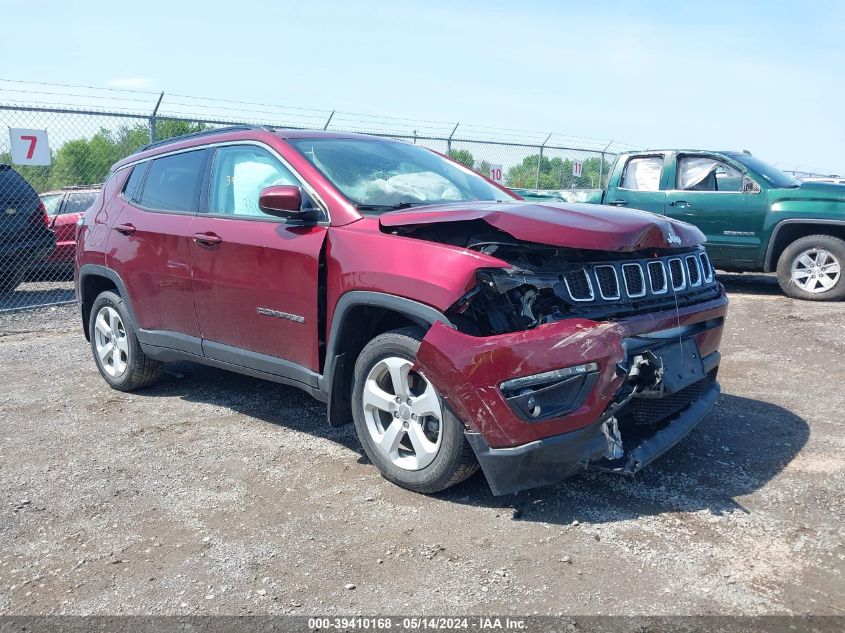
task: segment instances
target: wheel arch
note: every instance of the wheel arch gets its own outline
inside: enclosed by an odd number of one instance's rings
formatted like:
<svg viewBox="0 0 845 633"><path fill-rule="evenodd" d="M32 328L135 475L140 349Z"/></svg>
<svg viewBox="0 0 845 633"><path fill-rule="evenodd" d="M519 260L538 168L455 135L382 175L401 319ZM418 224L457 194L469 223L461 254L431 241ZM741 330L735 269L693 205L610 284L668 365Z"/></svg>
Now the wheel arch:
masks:
<svg viewBox="0 0 845 633"><path fill-rule="evenodd" d="M776 270L778 261L785 248L794 241L803 237L816 234L825 234L845 240L845 220L823 219L784 219L773 228L766 252L764 264L764 272L772 272Z"/></svg>
<svg viewBox="0 0 845 633"><path fill-rule="evenodd" d="M97 296L102 292L110 290L114 291L120 296L130 315L134 326L137 322L126 287L119 275L114 271L103 266L92 264L85 264L79 268L79 302L83 329L86 339L90 341L89 321L91 308Z"/></svg>
<svg viewBox="0 0 845 633"><path fill-rule="evenodd" d="M442 312L430 306L410 299L389 294L369 291L350 291L341 296L334 309L326 349L322 388L328 395L328 418L331 426L340 426L351 422L351 393L355 362L363 347L377 335L395 329L415 324L425 330L437 322L452 325Z"/></svg>

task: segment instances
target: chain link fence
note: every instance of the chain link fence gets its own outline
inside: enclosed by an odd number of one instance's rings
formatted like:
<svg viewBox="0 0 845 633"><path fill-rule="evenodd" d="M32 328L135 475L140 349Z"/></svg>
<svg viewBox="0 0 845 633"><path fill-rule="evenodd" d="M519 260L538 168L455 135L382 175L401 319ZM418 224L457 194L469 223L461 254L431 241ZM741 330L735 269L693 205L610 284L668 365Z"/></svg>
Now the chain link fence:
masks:
<svg viewBox="0 0 845 633"><path fill-rule="evenodd" d="M72 282L76 223L87 208L92 204L112 164L152 141L212 128L245 123L258 123L273 127L325 129L369 133L413 142L447 155L487 177L513 188L539 190L602 187L616 154L609 147L578 147L578 139L556 139L550 134L543 140L534 132L446 124L313 111L280 113L279 120L263 121L253 116L230 120L184 116L160 112L161 95L150 114L0 103L0 238L0 313L74 301ZM46 165L22 164L41 154ZM33 135L32 130L46 131L46 138Z"/></svg>

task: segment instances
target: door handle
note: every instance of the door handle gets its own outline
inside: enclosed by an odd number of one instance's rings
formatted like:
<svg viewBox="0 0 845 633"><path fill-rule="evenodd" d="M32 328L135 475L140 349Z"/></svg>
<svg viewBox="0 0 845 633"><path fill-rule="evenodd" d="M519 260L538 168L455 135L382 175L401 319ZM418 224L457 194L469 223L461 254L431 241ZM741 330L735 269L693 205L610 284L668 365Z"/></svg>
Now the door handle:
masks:
<svg viewBox="0 0 845 633"><path fill-rule="evenodd" d="M193 235L193 241L199 245L209 248L215 247L222 243L222 238L211 232L206 233L197 233Z"/></svg>
<svg viewBox="0 0 845 633"><path fill-rule="evenodd" d="M112 229L124 235L128 236L133 235L136 231L136 227L128 222L127 224L123 224L115 225Z"/></svg>
<svg viewBox="0 0 845 633"><path fill-rule="evenodd" d="M612 200L614 201L609 201L608 204L612 206L618 206L620 207L629 205L628 204L628 202L624 200Z"/></svg>
<svg viewBox="0 0 845 633"><path fill-rule="evenodd" d="M669 203L669 206L672 206L677 208L684 209L688 208L691 206L687 201L681 200L677 200L679 201L673 201Z"/></svg>

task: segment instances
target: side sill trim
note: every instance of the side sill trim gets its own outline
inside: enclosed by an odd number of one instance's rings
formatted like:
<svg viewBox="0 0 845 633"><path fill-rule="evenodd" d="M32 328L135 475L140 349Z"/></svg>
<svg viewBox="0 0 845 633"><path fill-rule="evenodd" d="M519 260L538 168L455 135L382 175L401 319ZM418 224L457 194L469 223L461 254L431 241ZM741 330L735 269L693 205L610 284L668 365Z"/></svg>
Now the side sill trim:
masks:
<svg viewBox="0 0 845 633"><path fill-rule="evenodd" d="M319 401L327 402L327 394L316 387L291 377L263 371L251 367L212 358L177 349L141 343L141 346L145 353L152 358L163 362L190 361L282 384L300 388Z"/></svg>
<svg viewBox="0 0 845 633"><path fill-rule="evenodd" d="M201 346L203 354L206 358L234 365L246 367L264 373L283 377L306 385L317 390L320 385L320 375L297 363L272 356L203 339Z"/></svg>

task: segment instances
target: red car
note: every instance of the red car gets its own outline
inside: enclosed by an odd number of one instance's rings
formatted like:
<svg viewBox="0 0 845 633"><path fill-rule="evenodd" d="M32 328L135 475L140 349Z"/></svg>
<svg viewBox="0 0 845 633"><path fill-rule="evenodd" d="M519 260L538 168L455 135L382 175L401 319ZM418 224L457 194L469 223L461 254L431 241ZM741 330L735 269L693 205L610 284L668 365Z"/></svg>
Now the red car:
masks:
<svg viewBox="0 0 845 633"><path fill-rule="evenodd" d="M162 362L188 359L298 387L326 402L331 425L353 422L364 452L388 480L426 494L441 490L482 469L495 495L559 480L587 467L631 473L651 462L696 426L718 397L719 346L728 301L702 247L703 235L690 225L635 210L561 203L527 202L449 159L413 144L359 135L243 127L199 133L150 145L115 165L101 195L78 227L76 285L84 329L100 372L113 389L128 390L149 386L160 376Z"/></svg>
<svg viewBox="0 0 845 633"><path fill-rule="evenodd" d="M74 261L76 244L75 239L75 233L76 223L94 202L102 185L91 185L78 187L67 187L60 190L47 192L40 194L40 198L43 203L49 219L49 227L54 231L56 238L56 247L43 264L49 267L55 267L71 269Z"/></svg>

